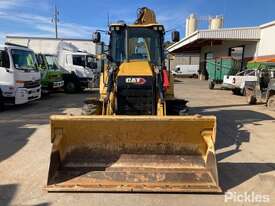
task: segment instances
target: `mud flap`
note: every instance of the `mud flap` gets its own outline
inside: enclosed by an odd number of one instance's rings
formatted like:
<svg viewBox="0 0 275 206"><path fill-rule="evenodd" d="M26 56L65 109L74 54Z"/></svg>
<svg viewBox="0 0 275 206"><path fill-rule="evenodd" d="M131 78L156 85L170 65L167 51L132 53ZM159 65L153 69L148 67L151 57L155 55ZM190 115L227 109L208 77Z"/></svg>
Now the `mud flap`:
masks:
<svg viewBox="0 0 275 206"><path fill-rule="evenodd" d="M53 144L47 186L47 191L80 191L93 192L98 191L117 192L220 192L214 146L216 131L216 117L182 116L169 116L164 117L150 116L51 116L51 139Z"/></svg>

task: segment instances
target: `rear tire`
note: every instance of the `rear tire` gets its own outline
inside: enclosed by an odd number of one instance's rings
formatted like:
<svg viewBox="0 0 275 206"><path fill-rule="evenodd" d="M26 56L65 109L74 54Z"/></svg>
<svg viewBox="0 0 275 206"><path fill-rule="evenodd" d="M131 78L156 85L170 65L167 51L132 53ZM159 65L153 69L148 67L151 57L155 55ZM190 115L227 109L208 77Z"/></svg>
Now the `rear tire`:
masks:
<svg viewBox="0 0 275 206"><path fill-rule="evenodd" d="M68 93L76 93L77 89L77 88L76 84L72 81L68 81L67 83L66 81L65 88L65 92Z"/></svg>
<svg viewBox="0 0 275 206"><path fill-rule="evenodd" d="M4 111L4 103L2 102L0 102L0 112ZM0 101L1 101L1 100L0 99Z"/></svg>
<svg viewBox="0 0 275 206"><path fill-rule="evenodd" d="M212 81L209 81L209 89L212 89L210 90L214 89L215 85L216 84Z"/></svg>
<svg viewBox="0 0 275 206"><path fill-rule="evenodd" d="M246 89L244 88L240 90L240 93L242 96L246 96Z"/></svg>
<svg viewBox="0 0 275 206"><path fill-rule="evenodd" d="M255 97L256 96L251 94L247 96L247 100L248 104L253 105L257 103L257 98Z"/></svg>
<svg viewBox="0 0 275 206"><path fill-rule="evenodd" d="M257 103L257 99L254 93L255 92L247 88L245 88L246 92L246 95L248 104L252 105Z"/></svg>
<svg viewBox="0 0 275 206"><path fill-rule="evenodd" d="M271 95L273 96L270 96L267 102L267 106L269 110L274 111L275 111L275 95Z"/></svg>
<svg viewBox="0 0 275 206"><path fill-rule="evenodd" d="M233 96L234 95L240 95L240 91L237 89L232 89Z"/></svg>

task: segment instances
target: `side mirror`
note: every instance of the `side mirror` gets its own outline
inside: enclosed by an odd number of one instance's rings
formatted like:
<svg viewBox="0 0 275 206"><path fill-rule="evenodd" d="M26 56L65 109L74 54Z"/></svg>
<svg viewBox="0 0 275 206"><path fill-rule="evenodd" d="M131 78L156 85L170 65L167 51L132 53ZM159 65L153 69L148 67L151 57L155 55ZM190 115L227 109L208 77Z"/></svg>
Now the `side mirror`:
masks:
<svg viewBox="0 0 275 206"><path fill-rule="evenodd" d="M2 67L8 69L10 68L10 63L9 56L7 52L8 51L4 51L0 53L0 67Z"/></svg>
<svg viewBox="0 0 275 206"><path fill-rule="evenodd" d="M97 69L97 63L93 62L89 62L91 63L88 63L88 67L91 69Z"/></svg>
<svg viewBox="0 0 275 206"><path fill-rule="evenodd" d="M113 60L112 56L106 53L101 54L97 55L97 60L102 60L106 59L111 62L113 62Z"/></svg>
<svg viewBox="0 0 275 206"><path fill-rule="evenodd" d="M97 32L97 31L93 33L92 38L93 43L100 43L101 41L101 36L100 32Z"/></svg>
<svg viewBox="0 0 275 206"><path fill-rule="evenodd" d="M43 63L42 56L37 54L36 56L35 54L37 62L38 65L42 65Z"/></svg>
<svg viewBox="0 0 275 206"><path fill-rule="evenodd" d="M180 33L177 31L173 31L172 34L172 41L174 42L178 42L180 39Z"/></svg>

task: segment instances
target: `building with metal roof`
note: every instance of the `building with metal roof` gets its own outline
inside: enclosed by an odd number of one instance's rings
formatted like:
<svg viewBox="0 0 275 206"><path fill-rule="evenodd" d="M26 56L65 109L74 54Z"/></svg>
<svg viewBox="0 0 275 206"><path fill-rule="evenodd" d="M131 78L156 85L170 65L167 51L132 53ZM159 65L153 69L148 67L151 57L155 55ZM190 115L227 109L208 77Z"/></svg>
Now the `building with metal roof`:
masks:
<svg viewBox="0 0 275 206"><path fill-rule="evenodd" d="M205 64L206 60L211 58L228 57L232 57L241 60L243 65L248 61L254 59L275 58L275 44L274 40L275 32L275 21L273 21L259 26L251 27L227 28L202 30L198 30L189 35L177 42L167 48L168 52L176 56L181 54L185 54L195 53L199 54L200 58L200 69L205 71Z"/></svg>
<svg viewBox="0 0 275 206"><path fill-rule="evenodd" d="M231 41L229 40L240 41L247 41L258 42L260 39L261 35L261 31L259 27L251 27L249 28L235 28L227 29L205 30L199 30L188 36L184 38L178 42L168 47L168 51L171 53L187 52L200 50L201 47L208 45L217 45L221 44L221 41L226 41L224 40Z"/></svg>

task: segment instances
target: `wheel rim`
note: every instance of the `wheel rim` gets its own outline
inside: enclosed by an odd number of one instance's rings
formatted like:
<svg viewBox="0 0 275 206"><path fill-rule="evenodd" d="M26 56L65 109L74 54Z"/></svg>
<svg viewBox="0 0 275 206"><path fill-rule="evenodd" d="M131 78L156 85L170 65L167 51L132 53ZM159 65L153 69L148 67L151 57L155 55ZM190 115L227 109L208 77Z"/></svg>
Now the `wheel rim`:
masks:
<svg viewBox="0 0 275 206"><path fill-rule="evenodd" d="M71 92L75 91L75 87L74 83L71 82L67 83L67 87L66 85L67 90Z"/></svg>

